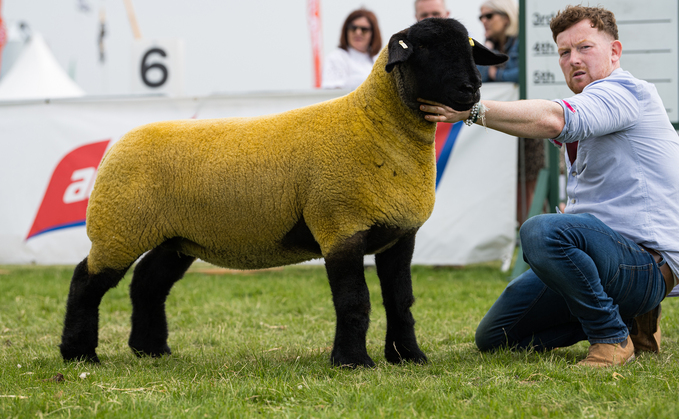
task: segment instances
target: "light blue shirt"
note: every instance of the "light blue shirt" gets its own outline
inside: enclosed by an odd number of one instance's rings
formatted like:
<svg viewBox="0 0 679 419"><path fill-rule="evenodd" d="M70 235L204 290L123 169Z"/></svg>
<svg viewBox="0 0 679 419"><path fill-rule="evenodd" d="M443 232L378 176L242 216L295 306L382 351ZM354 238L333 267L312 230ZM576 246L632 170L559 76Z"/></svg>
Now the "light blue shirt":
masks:
<svg viewBox="0 0 679 419"><path fill-rule="evenodd" d="M556 100L564 109L565 125L560 135L553 140L562 143L578 142L577 157L572 166L567 156L567 200L566 213L591 213L614 230L637 243L655 250L665 258L677 278L679 271L679 137L670 122L663 104L654 85L635 78L628 72L616 68L609 77L590 83L580 94L564 100ZM678 286L673 289L673 295L679 290Z"/></svg>

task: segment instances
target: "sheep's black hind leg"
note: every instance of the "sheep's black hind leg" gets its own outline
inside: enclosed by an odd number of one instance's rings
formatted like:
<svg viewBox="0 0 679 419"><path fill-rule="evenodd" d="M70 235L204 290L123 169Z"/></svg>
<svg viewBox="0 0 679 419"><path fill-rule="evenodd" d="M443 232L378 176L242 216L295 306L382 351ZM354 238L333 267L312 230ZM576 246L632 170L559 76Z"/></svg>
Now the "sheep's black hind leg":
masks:
<svg viewBox="0 0 679 419"><path fill-rule="evenodd" d="M403 238L391 248L375 256L377 272L380 282L387 320L387 328L385 350L385 358L392 363L399 363L405 361L412 361L418 363L424 363L428 360L425 355L420 349L417 343L414 328L415 321L411 313L410 308L414 302L412 287L410 266L415 242L415 233Z"/></svg>
<svg viewBox="0 0 679 419"><path fill-rule="evenodd" d="M333 365L354 367L361 366L371 367L375 365L372 359L368 356L366 348L366 336L369 325L370 304L369 293L364 276L363 258L366 246L366 233L362 232L355 235L344 243L340 249L325 257L325 263L336 313L336 329L334 345L331 355L331 361Z"/></svg>
<svg viewBox="0 0 679 419"><path fill-rule="evenodd" d="M149 252L136 266L130 287L130 294L132 302L132 326L129 341L129 346L138 356L147 355L156 357L172 353L167 343L168 331L165 310L165 302L171 288L175 282L181 279L195 258L173 250L157 247Z"/></svg>
<svg viewBox="0 0 679 419"><path fill-rule="evenodd" d="M91 362L99 362L95 349L98 345L98 332L99 306L104 295L109 289L115 287L128 269L118 270L106 269L100 273L92 275L88 274L87 259L86 258L76 266L70 285L60 347L60 351L64 360L83 360Z"/></svg>

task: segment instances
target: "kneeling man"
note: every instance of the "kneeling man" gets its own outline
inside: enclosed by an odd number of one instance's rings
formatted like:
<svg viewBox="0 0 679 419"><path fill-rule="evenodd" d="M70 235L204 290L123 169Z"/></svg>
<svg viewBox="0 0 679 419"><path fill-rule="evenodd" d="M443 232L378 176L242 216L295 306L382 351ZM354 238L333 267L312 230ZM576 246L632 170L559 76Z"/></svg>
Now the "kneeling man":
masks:
<svg viewBox="0 0 679 419"><path fill-rule="evenodd" d="M568 346L585 339L591 343L588 355L579 364L594 367L622 365L634 358L636 350L658 351L660 342L660 303L676 285L679 266L679 140L655 87L620 68L621 48L614 13L599 7L569 6L552 19L550 26L558 48L559 62L568 85L576 95L562 100L482 101L469 111L459 112L440 104L422 100L428 121L478 123L517 137L550 138L555 145L566 145L568 202L563 214L546 214L530 218L520 229L521 242L529 270L511 282L480 323L476 333L476 345L483 351L504 347L531 348L541 350Z"/></svg>

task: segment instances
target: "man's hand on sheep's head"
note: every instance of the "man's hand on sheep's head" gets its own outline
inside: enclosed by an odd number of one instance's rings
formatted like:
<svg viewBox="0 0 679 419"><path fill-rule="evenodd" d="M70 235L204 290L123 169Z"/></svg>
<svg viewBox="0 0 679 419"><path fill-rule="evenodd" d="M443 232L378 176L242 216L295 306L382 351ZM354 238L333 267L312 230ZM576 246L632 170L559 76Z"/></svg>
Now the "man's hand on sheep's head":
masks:
<svg viewBox="0 0 679 419"><path fill-rule="evenodd" d="M453 123L468 119L470 115L470 110L458 111L446 105L436 102L418 98L419 102L423 103L420 107L420 111L426 112L425 119L431 122L444 122Z"/></svg>

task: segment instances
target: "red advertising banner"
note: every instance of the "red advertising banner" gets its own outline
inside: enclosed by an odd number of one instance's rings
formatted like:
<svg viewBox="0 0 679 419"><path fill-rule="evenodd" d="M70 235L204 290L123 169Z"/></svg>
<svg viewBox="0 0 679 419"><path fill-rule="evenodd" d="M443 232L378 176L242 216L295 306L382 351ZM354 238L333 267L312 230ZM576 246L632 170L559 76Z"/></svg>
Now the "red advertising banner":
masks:
<svg viewBox="0 0 679 419"><path fill-rule="evenodd" d="M106 150L110 140L105 140L76 148L61 159L53 173L39 209L28 234L26 240L46 232L85 224L86 210L98 166Z"/></svg>

